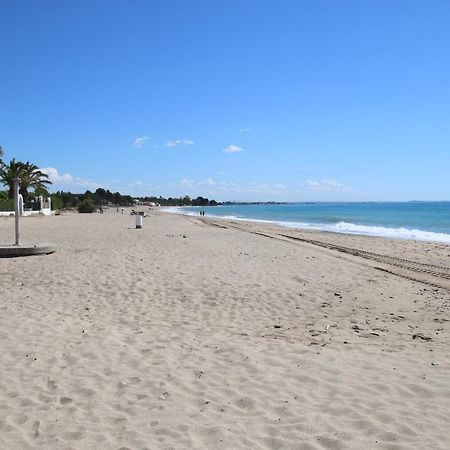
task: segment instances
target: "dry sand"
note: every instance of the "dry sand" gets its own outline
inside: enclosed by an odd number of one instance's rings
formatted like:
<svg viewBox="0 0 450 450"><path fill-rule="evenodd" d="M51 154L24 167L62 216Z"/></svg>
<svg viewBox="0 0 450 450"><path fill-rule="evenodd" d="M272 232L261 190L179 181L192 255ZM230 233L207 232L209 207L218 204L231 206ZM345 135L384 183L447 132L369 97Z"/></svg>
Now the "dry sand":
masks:
<svg viewBox="0 0 450 450"><path fill-rule="evenodd" d="M447 276L450 248L445 245L284 230L251 224L198 219L153 212L140 231L135 229L133 217L110 210L104 214L80 215L22 219L23 239L53 241L59 246L55 255L0 260L0 449L9 449L260 449L450 449L449 421L450 411L450 294ZM0 242L13 241L13 219L0 218ZM324 243L299 241L280 234Z"/></svg>

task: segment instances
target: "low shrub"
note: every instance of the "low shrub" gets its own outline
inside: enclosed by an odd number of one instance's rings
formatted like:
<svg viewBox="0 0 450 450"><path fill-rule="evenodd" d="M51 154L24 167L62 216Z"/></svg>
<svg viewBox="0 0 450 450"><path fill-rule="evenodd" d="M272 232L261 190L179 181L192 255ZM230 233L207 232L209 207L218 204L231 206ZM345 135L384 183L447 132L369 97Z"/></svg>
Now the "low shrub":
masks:
<svg viewBox="0 0 450 450"><path fill-rule="evenodd" d="M0 199L0 211L14 211L15 209L14 201L13 199L9 199L5 200L4 199Z"/></svg>
<svg viewBox="0 0 450 450"><path fill-rule="evenodd" d="M77 208L79 213L93 213L96 209L94 202L90 199L86 199L79 203L78 208Z"/></svg>
<svg viewBox="0 0 450 450"><path fill-rule="evenodd" d="M51 198L51 202L52 210L58 210L62 209L63 203L62 204L62 199L60 195L52 195Z"/></svg>

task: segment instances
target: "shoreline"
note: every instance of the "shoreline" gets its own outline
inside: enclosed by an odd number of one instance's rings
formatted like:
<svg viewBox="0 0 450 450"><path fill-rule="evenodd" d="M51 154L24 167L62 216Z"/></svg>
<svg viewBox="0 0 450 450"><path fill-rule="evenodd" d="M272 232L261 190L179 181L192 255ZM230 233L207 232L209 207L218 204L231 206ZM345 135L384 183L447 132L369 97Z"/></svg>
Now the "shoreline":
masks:
<svg viewBox="0 0 450 450"><path fill-rule="evenodd" d="M440 243L405 239L398 239L374 236L356 235L318 230L310 230L289 228L251 221L218 218L219 224L215 223L216 217L209 216L204 218L194 218L200 221L224 228L229 227L241 231L287 242L309 245L327 251L358 260L363 260L367 265L369 260L372 267L390 272L395 275L440 288L450 289L450 265L449 261L450 251L450 245ZM194 216L184 215L188 218Z"/></svg>
<svg viewBox="0 0 450 450"><path fill-rule="evenodd" d="M370 226L358 225L345 222L340 222L345 225L352 226L356 228L360 226L360 230L370 229L371 230L378 230L379 234L372 232L342 230L330 229L337 225L332 225L295 222L270 220L243 218L232 216L223 216L210 214L207 217L220 220L227 220L243 222L248 222L271 226L277 226L289 229L297 229L305 231L316 231L337 234L343 234L353 236L364 236L378 238L401 240L405 240L445 244L450 246L450 234L442 233L431 231L402 228L388 228L380 226ZM165 207L160 210L169 213L196 217L199 215L181 210L185 207ZM423 237L412 237L418 234Z"/></svg>

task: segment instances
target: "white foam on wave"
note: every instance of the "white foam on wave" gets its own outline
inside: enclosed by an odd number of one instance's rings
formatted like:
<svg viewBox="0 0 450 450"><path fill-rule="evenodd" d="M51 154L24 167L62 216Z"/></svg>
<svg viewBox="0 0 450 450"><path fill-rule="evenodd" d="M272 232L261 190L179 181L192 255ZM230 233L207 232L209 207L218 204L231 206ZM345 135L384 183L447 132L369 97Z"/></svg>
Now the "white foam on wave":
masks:
<svg viewBox="0 0 450 450"><path fill-rule="evenodd" d="M402 228L396 228L377 226L361 225L345 222L341 222L334 224L311 223L303 222L281 221L268 220L245 218L232 215L219 216L211 215L215 218L229 220L246 221L276 225L291 228L296 228L325 231L345 234L364 235L368 236L426 241L450 244L450 234L441 233L401 227ZM193 216L199 215L197 211L186 211L181 208L175 207L163 209L168 212L176 213Z"/></svg>
<svg viewBox="0 0 450 450"><path fill-rule="evenodd" d="M327 231L340 233L373 236L390 238L415 240L437 242L450 244L450 234L427 231L415 229L401 228L395 228L376 226L359 225L345 222L340 222L336 224L302 224L301 228L317 229Z"/></svg>
<svg viewBox="0 0 450 450"><path fill-rule="evenodd" d="M164 207L160 209L160 210L164 212L174 213L188 215L193 215L192 213L188 213L184 211L183 211L181 207Z"/></svg>

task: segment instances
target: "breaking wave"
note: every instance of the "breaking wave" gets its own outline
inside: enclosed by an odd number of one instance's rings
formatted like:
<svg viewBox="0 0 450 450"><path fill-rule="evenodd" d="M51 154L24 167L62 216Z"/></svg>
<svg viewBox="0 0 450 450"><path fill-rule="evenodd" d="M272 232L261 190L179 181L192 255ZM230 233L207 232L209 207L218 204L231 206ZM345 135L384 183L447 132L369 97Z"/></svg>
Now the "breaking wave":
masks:
<svg viewBox="0 0 450 450"><path fill-rule="evenodd" d="M402 228L396 228L368 225L356 224L342 221L334 224L300 222L280 221L255 219L233 215L209 215L219 219L247 221L270 224L292 228L299 228L313 230L318 230L339 233L371 236L400 239L405 239L436 242L450 244L450 234L427 231L415 229ZM181 208L165 208L165 211L193 216L198 216L198 211L187 211Z"/></svg>

